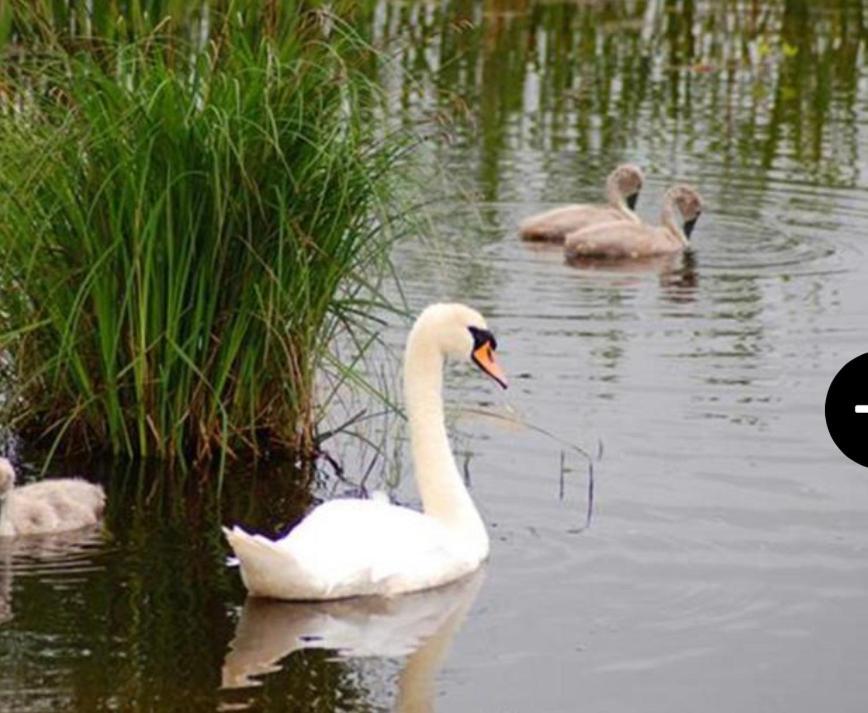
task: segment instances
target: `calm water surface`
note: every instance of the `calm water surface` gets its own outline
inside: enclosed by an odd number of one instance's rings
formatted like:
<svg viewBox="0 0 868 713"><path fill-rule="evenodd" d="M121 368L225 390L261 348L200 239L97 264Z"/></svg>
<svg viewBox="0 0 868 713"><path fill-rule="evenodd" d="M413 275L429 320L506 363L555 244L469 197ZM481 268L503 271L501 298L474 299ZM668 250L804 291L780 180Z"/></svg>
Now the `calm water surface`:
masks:
<svg viewBox="0 0 868 713"><path fill-rule="evenodd" d="M859 2L539 2L381 2L360 20L360 28L396 58L378 77L393 91L392 114L432 134L428 150L443 174L432 185L434 238L405 242L395 252L406 298L413 312L435 299L461 299L487 314L513 385L506 395L465 367L449 372L454 445L494 539L491 559L481 576L448 589L391 602L318 606L248 603L214 525L220 518L282 532L304 511L307 497L286 484L292 473L263 471L249 485L230 479L223 505L116 488L106 538L94 533L0 547L0 710L585 711L863 711L868 697L868 473L839 454L824 428L823 403L830 379L846 361L867 350L868 231L868 13ZM685 179L699 187L707 202L690 255L645 265L565 265L559 250L525 246L514 234L520 217L563 202L597 200L607 171L625 159L642 164L648 176L638 212L654 222L666 186ZM393 416L368 419L356 430L384 448L386 459L350 436L329 442L352 482L319 472L314 497L348 493L367 471L367 487L390 487L408 467L402 424ZM383 341L398 353L407 326L392 318ZM393 488L396 499L415 503L412 482L406 477ZM582 446L595 457L593 494L586 461L567 444ZM372 365L387 383L395 378L393 358Z"/></svg>

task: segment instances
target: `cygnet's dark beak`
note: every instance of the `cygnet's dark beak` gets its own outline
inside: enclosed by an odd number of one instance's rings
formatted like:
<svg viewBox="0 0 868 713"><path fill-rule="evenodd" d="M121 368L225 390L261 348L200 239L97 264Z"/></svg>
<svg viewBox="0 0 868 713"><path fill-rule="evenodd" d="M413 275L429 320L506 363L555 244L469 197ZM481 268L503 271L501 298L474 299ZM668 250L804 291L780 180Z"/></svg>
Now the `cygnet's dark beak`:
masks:
<svg viewBox="0 0 868 713"><path fill-rule="evenodd" d="M626 201L627 205L631 210L635 210L638 201L639 193L638 191L626 197Z"/></svg>
<svg viewBox="0 0 868 713"><path fill-rule="evenodd" d="M697 221L698 221L699 215L698 213L694 218L684 223L683 228L685 236L689 239Z"/></svg>

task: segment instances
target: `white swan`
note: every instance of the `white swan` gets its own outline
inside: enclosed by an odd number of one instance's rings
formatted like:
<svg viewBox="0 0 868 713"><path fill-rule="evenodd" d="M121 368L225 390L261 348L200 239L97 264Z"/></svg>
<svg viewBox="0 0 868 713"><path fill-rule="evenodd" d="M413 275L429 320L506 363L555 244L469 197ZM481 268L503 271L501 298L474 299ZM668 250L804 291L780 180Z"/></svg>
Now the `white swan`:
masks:
<svg viewBox="0 0 868 713"><path fill-rule="evenodd" d="M13 466L7 458L0 458L0 537L47 534L78 529L98 523L105 506L105 494L101 486L78 479L50 479L20 487L14 487L16 476Z"/></svg>
<svg viewBox="0 0 868 713"><path fill-rule="evenodd" d="M489 553L488 535L454 462L445 428L442 397L442 370L445 356L472 361L505 388L506 378L494 358L496 342L480 313L460 304L434 304L423 311L410 333L405 350L404 389L415 475L425 513L379 501L355 499L337 499L319 506L286 536L278 541L247 533L238 527L223 530L240 562L242 579L251 595L293 600L325 600L361 595L390 595L435 587L456 579L478 568Z"/></svg>
<svg viewBox="0 0 868 713"><path fill-rule="evenodd" d="M606 187L607 204L572 204L553 209L524 219L518 228L522 239L528 241L562 243L568 234L603 222L622 221L638 224L640 220L634 211L644 180L643 172L638 166L631 164L621 164L607 176Z"/></svg>

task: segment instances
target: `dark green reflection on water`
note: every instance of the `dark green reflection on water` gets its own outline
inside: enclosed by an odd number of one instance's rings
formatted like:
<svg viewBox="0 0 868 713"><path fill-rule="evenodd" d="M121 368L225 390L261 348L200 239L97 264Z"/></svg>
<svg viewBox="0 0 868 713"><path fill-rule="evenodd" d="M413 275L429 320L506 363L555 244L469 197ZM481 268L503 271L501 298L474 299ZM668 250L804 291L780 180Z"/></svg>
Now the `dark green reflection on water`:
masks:
<svg viewBox="0 0 868 713"><path fill-rule="evenodd" d="M401 107L419 120L436 112L461 121L459 149L476 148L476 159L455 156L466 178L477 183L488 200L507 198L499 184L527 149L542 153L541 180L546 181L546 168L558 176L570 172L580 183L589 172L607 171L612 162L641 148L643 154L669 154L673 163L683 163L680 153L704 158L704 171L721 172L760 181L771 167L783 168L791 178L851 186L856 178L858 153L857 90L860 72L860 50L866 40L866 20L863 0L762 2L742 0L573 3L535 3L524 0L490 0L480 3L458 0L451 2L385 4L370 32L381 47L402 47L398 60L402 68ZM664 165L657 169L676 172L678 166Z"/></svg>
<svg viewBox="0 0 868 713"><path fill-rule="evenodd" d="M101 710L164 711L214 710L218 705L247 702L251 695L220 693L220 672L229 642L234 635L238 606L245 598L236 569L226 567L226 551L218 525L224 521L242 522L269 532L281 532L298 519L310 498L298 484L305 479L288 467L255 473L239 473L227 483L222 513L213 496L189 483L155 493L134 484L155 475L147 470L123 475L117 472L107 480L111 506L104 530L0 543L0 598L8 620L0 626L0 710L97 711ZM256 698L261 710L367 710L364 685L347 665L321 652L302 652L291 674L272 679Z"/></svg>

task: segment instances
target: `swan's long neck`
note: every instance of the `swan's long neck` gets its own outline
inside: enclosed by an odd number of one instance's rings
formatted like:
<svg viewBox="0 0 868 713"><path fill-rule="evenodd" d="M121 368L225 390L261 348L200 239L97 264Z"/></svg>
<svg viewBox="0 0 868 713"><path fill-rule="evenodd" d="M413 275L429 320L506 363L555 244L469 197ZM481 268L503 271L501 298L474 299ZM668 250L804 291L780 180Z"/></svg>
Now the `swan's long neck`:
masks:
<svg viewBox="0 0 868 713"><path fill-rule="evenodd" d="M0 458L0 536L10 536L15 534L9 511L9 502L10 496L14 489L16 477L14 469L10 462L5 458Z"/></svg>
<svg viewBox="0 0 868 713"><path fill-rule="evenodd" d="M463 539L468 545L478 549L481 558L488 554L488 539L484 525L459 473L452 454L445 426L442 392L443 355L426 325L417 323L409 337L406 350L404 369L404 390L410 430L410 439L415 476L426 514L440 521Z"/></svg>
<svg viewBox="0 0 868 713"><path fill-rule="evenodd" d="M7 503L8 501L9 489L4 492L0 493L0 536L12 534L11 524L8 519L8 510Z"/></svg>
<svg viewBox="0 0 868 713"><path fill-rule="evenodd" d="M682 228L678 221L677 212L671 198L665 196L661 213L661 223L669 233L676 237L685 247L689 242L687 237L684 233Z"/></svg>
<svg viewBox="0 0 868 713"><path fill-rule="evenodd" d="M618 185L617 180L611 178L607 181L606 188L606 194L608 203L622 213L624 217L636 223L640 222L638 215L627 205L625 198Z"/></svg>

